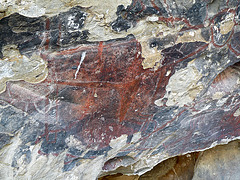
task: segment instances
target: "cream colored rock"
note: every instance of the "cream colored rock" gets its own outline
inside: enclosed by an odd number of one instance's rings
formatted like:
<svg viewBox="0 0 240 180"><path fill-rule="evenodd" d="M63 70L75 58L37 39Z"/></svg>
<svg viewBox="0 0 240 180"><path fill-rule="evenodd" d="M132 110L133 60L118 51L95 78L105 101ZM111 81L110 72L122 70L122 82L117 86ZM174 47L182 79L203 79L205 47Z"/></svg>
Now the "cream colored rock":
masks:
<svg viewBox="0 0 240 180"><path fill-rule="evenodd" d="M236 117L240 116L240 108L238 108L233 115Z"/></svg>
<svg viewBox="0 0 240 180"><path fill-rule="evenodd" d="M204 42L208 42L202 37L201 33L201 29L193 30L195 29L188 31L187 31L182 34L184 35L179 35L178 38L176 42L176 44L180 43L189 42L193 42L197 41Z"/></svg>
<svg viewBox="0 0 240 180"><path fill-rule="evenodd" d="M182 107L186 104L191 103L195 98L201 91L204 87L200 84L198 82L202 76L202 75L196 68L193 63L194 62L190 62L187 67L179 70L172 75L166 88L167 94L164 96L168 98L168 100L166 103L167 106L174 106L174 105ZM158 101L156 101L155 104L158 104Z"/></svg>
<svg viewBox="0 0 240 180"><path fill-rule="evenodd" d="M47 76L48 75L47 62L43 60L40 56L34 53L31 57L29 60L29 58L25 56L20 54L20 53L15 45L8 45L3 48L3 54L4 58L0 60L0 93L4 92L6 88L6 82L9 81L16 81L23 80L30 83L38 83L44 80Z"/></svg>
<svg viewBox="0 0 240 180"><path fill-rule="evenodd" d="M40 0L6 0L8 1L1 0L0 3L0 9L1 11L5 11L6 16L14 13L17 12L25 16L32 17L38 17L44 15L49 15L51 16L59 13L59 8L61 11L65 11L74 6L78 5L83 7L87 7L91 9L91 11L96 12L96 10L99 15L101 14L105 14L107 18L108 16L111 17L115 14L118 5L120 4L127 5L128 5L132 2L129 0L118 0L110 1L112 0L102 1L95 1L79 0L81 1L73 0L64 0L66 1L58 0L48 0L44 1Z"/></svg>
<svg viewBox="0 0 240 180"><path fill-rule="evenodd" d="M234 18L234 14L231 13L227 15L223 21L221 21L220 28L221 35L222 34L226 34L230 32L234 26L235 25L233 20Z"/></svg>

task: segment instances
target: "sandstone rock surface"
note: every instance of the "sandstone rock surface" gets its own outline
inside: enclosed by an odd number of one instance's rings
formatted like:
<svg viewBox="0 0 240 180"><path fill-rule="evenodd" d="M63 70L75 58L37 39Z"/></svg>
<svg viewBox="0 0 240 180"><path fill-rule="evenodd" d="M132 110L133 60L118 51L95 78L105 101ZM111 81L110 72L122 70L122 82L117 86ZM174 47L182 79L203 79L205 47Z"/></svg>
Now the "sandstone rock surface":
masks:
<svg viewBox="0 0 240 180"><path fill-rule="evenodd" d="M1 179L94 179L110 174L118 173L141 176L166 159L194 152L199 152L240 138L240 103L239 99L240 73L240 2L235 0L177 1L170 0L94 1L59 1L55 0L41 1L11 1L0 2L0 115L0 167L5 170L0 173ZM206 170L199 164L193 178L201 178ZM207 173L214 173L217 168Z"/></svg>

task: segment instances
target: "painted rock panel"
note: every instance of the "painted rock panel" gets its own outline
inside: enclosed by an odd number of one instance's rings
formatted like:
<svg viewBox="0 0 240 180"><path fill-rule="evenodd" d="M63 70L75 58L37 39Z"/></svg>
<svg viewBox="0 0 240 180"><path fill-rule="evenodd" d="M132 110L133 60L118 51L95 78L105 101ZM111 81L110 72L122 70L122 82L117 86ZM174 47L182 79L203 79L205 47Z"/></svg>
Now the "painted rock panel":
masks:
<svg viewBox="0 0 240 180"><path fill-rule="evenodd" d="M192 3L165 1L134 1L126 7L119 4L112 22L104 25L106 29L94 30L92 27L96 13L94 9L77 6L53 16L28 17L15 13L0 20L0 58L1 107L0 135L1 161L8 165L2 165L15 179L20 176L36 178L47 178L70 179L75 177L79 179L94 179L101 175L126 167L123 173L141 175L163 160L179 155L197 151L202 151L217 145L226 143L240 137L239 67L240 37L239 20L239 4L234 1L218 2L218 12L213 2L208 1ZM35 168L35 162L43 167L50 162L55 168L52 173L42 172ZM97 38L97 32L109 40ZM163 30L155 30L160 24ZM145 21L150 22L149 26L143 25ZM88 173L94 169L94 173Z"/></svg>

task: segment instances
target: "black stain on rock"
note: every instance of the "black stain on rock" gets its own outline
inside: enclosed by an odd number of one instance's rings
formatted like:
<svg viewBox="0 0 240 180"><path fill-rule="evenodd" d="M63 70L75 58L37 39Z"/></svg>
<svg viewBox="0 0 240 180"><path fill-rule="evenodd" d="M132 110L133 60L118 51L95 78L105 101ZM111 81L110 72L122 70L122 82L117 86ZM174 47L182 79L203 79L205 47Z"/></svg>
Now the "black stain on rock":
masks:
<svg viewBox="0 0 240 180"><path fill-rule="evenodd" d="M196 3L186 12L186 16L189 20L192 25L197 25L202 24L206 16L206 4L202 3L198 3L200 2Z"/></svg>
<svg viewBox="0 0 240 180"><path fill-rule="evenodd" d="M144 0L140 1L132 1L132 2L126 9L123 5L119 5L116 12L117 16L118 16L116 20L111 23L112 28L113 30L118 32L122 31L126 31L130 28L136 26L137 21L145 17L150 15L167 16L167 12L160 1L155 1L155 2Z"/></svg>
<svg viewBox="0 0 240 180"><path fill-rule="evenodd" d="M21 53L25 54L30 56L32 52L42 47L46 47L50 49L55 49L59 47L66 47L72 45L86 42L89 32L86 30L82 31L87 15L83 7L77 6L70 9L69 11L60 13L58 15L51 17L44 16L35 18L26 17L16 13L13 14L0 20L0 27L1 31L0 36L0 58L4 57L3 56L1 51L3 46L10 44L17 45Z"/></svg>

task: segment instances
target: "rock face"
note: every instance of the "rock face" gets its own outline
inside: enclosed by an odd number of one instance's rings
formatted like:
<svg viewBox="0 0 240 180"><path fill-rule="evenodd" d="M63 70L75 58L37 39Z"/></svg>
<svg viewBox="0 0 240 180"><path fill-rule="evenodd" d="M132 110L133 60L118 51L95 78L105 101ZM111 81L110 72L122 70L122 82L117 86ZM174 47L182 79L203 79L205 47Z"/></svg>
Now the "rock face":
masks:
<svg viewBox="0 0 240 180"><path fill-rule="evenodd" d="M199 159L198 165L196 166L195 173L193 179L194 180L209 179L228 179L235 180L239 179L240 175L240 168L239 164L240 156L240 142L235 141L237 142L232 142L227 146L219 146L215 148L208 150L202 154L202 155Z"/></svg>
<svg viewBox="0 0 240 180"><path fill-rule="evenodd" d="M239 172L240 172L239 160L240 156L240 144L239 140L230 143L226 145L220 145L211 149L201 152L197 152L175 157L169 159L162 162L156 166L150 171L140 176L129 176L123 175L119 173L114 175L109 175L98 179L101 180L123 180L127 179L132 180L193 180L210 180L221 179L225 179L238 180L240 176Z"/></svg>
<svg viewBox="0 0 240 180"><path fill-rule="evenodd" d="M240 103L239 99L240 73L240 30L239 17L240 3L234 0L192 1L152 0L114 1L110 0L103 3L89 1L76 3L71 1L65 4L60 4L62 11L49 10L38 1L32 1L31 6L21 9L24 4L11 1L3 5L3 14L0 23L0 130L0 165L3 170L0 174L1 179L94 179L108 174L119 173L130 175L142 175L159 163L172 157L205 150L240 138ZM207 174L214 173L214 169L205 173L205 167L200 165L196 170L195 179L205 178ZM48 5L58 3L50 0Z"/></svg>

